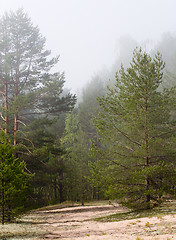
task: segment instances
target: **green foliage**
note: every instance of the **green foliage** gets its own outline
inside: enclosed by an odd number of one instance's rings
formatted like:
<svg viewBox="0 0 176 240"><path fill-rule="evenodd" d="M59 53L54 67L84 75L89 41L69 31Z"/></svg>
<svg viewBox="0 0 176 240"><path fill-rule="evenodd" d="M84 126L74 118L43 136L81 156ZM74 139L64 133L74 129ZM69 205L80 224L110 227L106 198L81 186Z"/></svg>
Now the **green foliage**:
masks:
<svg viewBox="0 0 176 240"><path fill-rule="evenodd" d="M60 146L56 129L57 123L56 119L49 120L46 118L42 118L34 121L27 127L28 133L28 137L32 142L28 142L28 146L31 150L31 153L25 156L27 167L32 173L35 173L35 177L32 179L33 193L31 194L34 201L30 204L37 207L57 202L63 202L62 176L64 169L64 167L62 163L61 156L63 152ZM31 131L31 129L35 129L35 131Z"/></svg>
<svg viewBox="0 0 176 240"><path fill-rule="evenodd" d="M14 148L10 143L8 139L3 131L1 131L0 138L0 192L1 220L3 224L6 221L10 221L12 217L13 217L20 212L21 212L24 207L24 206L26 195L28 191L29 186L28 185L29 181L32 176L31 176L25 172L25 164L23 160L22 163L19 159L14 156Z"/></svg>
<svg viewBox="0 0 176 240"><path fill-rule="evenodd" d="M99 137L98 142L92 144L92 157L100 161L101 165L102 177L109 185L108 196L120 199L123 203L135 208L151 208L153 200L157 205L161 200L161 198L165 192L171 192L171 186L175 184L175 149L176 145L175 134L175 125L170 116L171 91L167 90L159 93L158 89L162 81L164 64L159 53L153 59L146 53L141 50L136 49L130 67L125 71L122 65L120 72L116 76L116 83L114 87L108 89L107 95L99 98L100 112L95 120L95 123Z"/></svg>
<svg viewBox="0 0 176 240"><path fill-rule="evenodd" d="M0 18L0 70L1 78L0 89L2 94L0 99L1 103L1 111L3 116L9 118L4 121L3 117L1 119L1 124L10 133L12 132L16 140L15 144L20 141L23 135L21 132L22 128L39 115L46 117L48 113L50 117L72 109L76 101L76 96L68 92L66 93L63 92L64 82L65 84L64 74L59 72L51 73L51 69L58 63L59 59L58 57L51 58L51 52L45 49L45 39L41 34L38 28L31 23L31 19L24 13L23 9L19 9L15 12L11 12L4 14L4 16Z"/></svg>
<svg viewBox="0 0 176 240"><path fill-rule="evenodd" d="M21 8L14 12L10 11L0 18L0 76L1 74L0 90L1 94L0 99L0 109L1 115L0 122L1 126L14 142L16 154L26 162L28 171L32 173L36 173L32 181L34 193L33 199L37 202L41 200L46 204L50 201L53 196L53 185L56 190L56 185L53 181L58 182L58 175L56 178L56 171L62 169L62 165L60 160L61 150L59 146L57 129L55 128L58 123L58 117L63 113L71 110L74 106L76 102L76 96L64 89L65 78L63 73L51 71L54 66L58 65L59 57L51 57L51 51L45 50L45 44L46 40L41 34L38 28L32 24L31 20ZM55 173L52 172L55 165ZM43 196L47 197L43 201Z"/></svg>
<svg viewBox="0 0 176 240"><path fill-rule="evenodd" d="M89 173L88 163L89 159L88 153L89 149L89 145L87 137L84 131L82 131L81 125L79 120L79 116L76 111L71 113L66 116L65 127L65 132L61 140L62 147L64 148L65 152L63 156L63 161L66 168L67 193L68 199L73 200L71 201L81 200L84 205L84 201L87 197L88 189L87 177Z"/></svg>
<svg viewBox="0 0 176 240"><path fill-rule="evenodd" d="M102 96L105 92L105 79L104 79L107 74L106 75L104 71L103 75L104 76L100 75L95 76L92 80L84 89L82 93L82 101L79 102L78 110L79 128L81 129L82 135L84 138L83 142L82 140L82 144L84 144L87 149L84 154L86 159L86 155L89 161L88 164L87 169L89 169L89 175L86 176L92 192L92 197L93 199L97 199L104 198L104 188L102 184L101 183L101 178L100 174L98 175L96 170L96 174L93 174L92 168L93 166L93 162L96 162L96 160L90 158L90 152L88 148L90 148L91 142L90 140L96 140L97 137L96 128L93 123L93 119L97 114L99 110L99 106L96 98ZM94 163L94 169L98 170L98 164ZM81 145L80 146L82 149ZM91 174L90 173L91 170Z"/></svg>

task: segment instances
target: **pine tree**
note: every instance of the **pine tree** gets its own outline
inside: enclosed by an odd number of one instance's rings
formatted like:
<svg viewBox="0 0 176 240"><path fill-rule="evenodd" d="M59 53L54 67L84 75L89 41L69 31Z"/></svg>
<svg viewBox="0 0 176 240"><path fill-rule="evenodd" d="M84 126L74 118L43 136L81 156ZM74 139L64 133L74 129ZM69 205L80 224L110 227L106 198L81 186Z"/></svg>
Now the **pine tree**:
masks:
<svg viewBox="0 0 176 240"><path fill-rule="evenodd" d="M76 100L75 96L69 93L64 96L63 94L64 78L64 74L58 72L54 73L50 73L50 70L58 63L59 57L51 58L51 52L45 49L45 39L41 34L38 27L33 26L29 17L24 13L23 9L20 9L15 12L6 13L0 20L0 87L2 96L1 101L2 105L1 110L1 124L6 132L13 133L14 145L18 145L20 133L19 125L23 126L27 124L30 116L30 119L35 116L48 114L51 115L60 113L60 112L68 110L74 106Z"/></svg>
<svg viewBox="0 0 176 240"><path fill-rule="evenodd" d="M49 184L45 184L51 174L47 175L49 167L47 164L50 159L48 156L52 155L50 145L54 145L57 133L50 133L51 125L58 120L59 115L64 112L71 110L74 106L76 102L76 96L72 94L68 91L64 91L64 86L65 80L64 73L55 72L51 69L58 64L59 56L51 57L51 51L45 50L45 39L41 34L38 27L33 25L30 18L24 13L23 9L19 9L15 12L9 12L0 18L0 128L4 130L9 136L15 146L16 156L26 161L28 173L36 173L34 182L39 184L34 186L36 192L40 192L41 188L45 193ZM60 148L58 143L56 149Z"/></svg>
<svg viewBox="0 0 176 240"><path fill-rule="evenodd" d="M158 89L162 81L164 64L159 52L153 60L145 51L135 49L133 59L129 68L125 71L122 65L119 75L116 75L116 83L114 87L108 89L107 95L99 98L100 112L95 121L99 138L99 143L92 144L92 155L100 161L101 171L104 176L102 176L103 180L109 185L109 196L117 198L123 203L135 208L149 208L160 202L164 193L170 192L172 184L174 184L175 170L175 150L176 144L174 131L175 131L174 123L170 117L170 91L159 92Z"/></svg>
<svg viewBox="0 0 176 240"><path fill-rule="evenodd" d="M67 186L68 196L72 201L79 200L83 203L81 204L84 205L84 201L88 198L87 177L89 174L88 162L90 158L89 157L88 152L89 154L89 143L85 133L82 129L79 120L79 115L76 111L67 115L65 123L65 131L61 139L61 145L66 153L63 156L63 162L66 167L67 171L66 173L67 175Z"/></svg>
<svg viewBox="0 0 176 240"><path fill-rule="evenodd" d="M22 211L24 207L24 203L28 189L28 184L29 180L32 176L28 175L25 171L25 163L20 161L19 159L14 156L14 148L11 144L3 131L1 131L0 138L0 191L1 221L3 225L6 221L11 221L12 217L13 217L21 211Z"/></svg>

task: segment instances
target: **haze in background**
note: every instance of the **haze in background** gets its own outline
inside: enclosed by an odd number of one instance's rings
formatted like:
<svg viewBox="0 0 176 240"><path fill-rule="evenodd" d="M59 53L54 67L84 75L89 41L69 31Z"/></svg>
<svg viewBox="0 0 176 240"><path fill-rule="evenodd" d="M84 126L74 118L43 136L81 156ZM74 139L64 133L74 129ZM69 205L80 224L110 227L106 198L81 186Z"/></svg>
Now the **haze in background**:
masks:
<svg viewBox="0 0 176 240"><path fill-rule="evenodd" d="M176 30L176 13L175 15L176 4L176 0L1 0L0 14L2 15L5 11L16 10L21 7L27 12L33 23L39 26L42 35L46 37L47 43L46 48L52 50L53 55L60 55L60 62L56 70L65 72L66 80L65 86L69 88L73 91L80 89L89 81L96 72L104 68L110 68L114 63L119 53L118 44L118 40L123 36L127 34L142 44L146 48L151 48L161 37L163 33L169 32L174 33Z"/></svg>

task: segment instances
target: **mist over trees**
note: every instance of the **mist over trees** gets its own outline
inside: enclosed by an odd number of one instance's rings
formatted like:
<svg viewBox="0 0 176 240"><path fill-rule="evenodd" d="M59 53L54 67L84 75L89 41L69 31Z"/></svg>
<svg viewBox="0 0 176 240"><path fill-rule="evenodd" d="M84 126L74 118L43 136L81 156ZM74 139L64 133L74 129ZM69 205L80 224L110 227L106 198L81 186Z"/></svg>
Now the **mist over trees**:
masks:
<svg viewBox="0 0 176 240"><path fill-rule="evenodd" d="M1 143L9 138L6 151L12 154L4 161L4 152L1 153L2 157L0 164L0 176L2 181L5 174L7 179L14 174L4 172L3 164L7 162L8 167L15 164L15 171L23 176L30 176L25 184L31 186L31 190L20 188L22 199L25 193L27 205L24 205L16 200L16 184L10 201L14 201L13 209L15 213L19 207L35 207L67 201L80 201L83 206L86 200L94 200L115 198L128 206L135 208L149 208L161 203L165 197L174 195L175 183L175 150L176 146L175 129L175 106L176 102L175 95L175 62L176 54L175 35L166 33L153 49L146 51L142 49L137 41L128 36L122 37L118 43L117 59L111 69L104 69L93 76L84 88L77 101L76 96L64 88L65 78L64 74L59 72L53 72L53 68L57 66L59 57L51 57L51 52L45 49L45 39L41 34L38 28L34 26L24 10L20 9L15 12L6 13L0 19L0 126L6 135L2 135ZM5 197L7 186L10 190L8 181L0 185L0 194ZM10 209L2 198L0 202L3 209ZM3 221L8 221L8 217L4 216Z"/></svg>
<svg viewBox="0 0 176 240"><path fill-rule="evenodd" d="M155 51L159 51L161 53L166 64L165 71L165 78L163 83L163 87L170 88L174 86L175 86L176 82L175 73L176 75L175 66L176 58L175 60L176 48L176 43L175 45L176 35L174 34L168 33L164 33L166 34L163 34L161 39L155 47Z"/></svg>
<svg viewBox="0 0 176 240"><path fill-rule="evenodd" d="M91 151L88 143L89 149L88 153L89 161L87 166L90 175L86 177L89 181L92 191L92 196L96 198L115 198L121 200L125 204L134 208L146 208L154 206L160 203L168 193L174 195L175 175L175 157L174 153L175 145L175 129L174 88L175 84L174 69L170 64L174 60L168 52L167 56L167 43L169 48L172 35L167 36L166 40L163 36L161 41L151 49L147 47L147 43L142 44L147 51L142 56L142 52L134 55L134 48L141 45L134 40L126 36L120 40L120 48L117 60L109 71L103 76L101 71L85 88L82 93L82 98L79 102L76 115L78 119L79 125L85 134L84 138L94 142ZM146 133L148 138L145 143L149 142L151 149L150 155L151 161L147 167L145 160L142 164L140 159L145 159L144 155L144 149L149 147L142 143L141 146L143 150L135 149L136 157L129 155L133 148L127 145L126 148L121 147L127 143L123 141L124 135L117 132L120 110L117 106L117 97L120 93L118 91L121 85L125 87L120 91L125 95L125 89L134 83L134 87L128 90L124 99L129 104L129 108L123 113L120 125L124 126L126 120L127 122L129 131L133 132L134 136L138 138L141 136L141 140L144 141L144 130L148 128L143 124L145 115L143 110L147 108L149 112L146 116L148 117L150 133ZM141 63L135 63L145 65L144 69L136 69L136 75L125 75L130 69L134 61L133 57L138 59L141 53ZM142 106L140 98L145 95L145 87L142 86L145 76L148 77L146 95L153 95L150 96L148 105ZM116 113L117 121L115 129L110 130L106 125L112 126L111 112L114 107ZM114 76L120 70L121 74L127 78L125 82L117 84L118 80ZM162 53L165 49L166 59L166 64L157 53L159 49ZM128 100L133 91L138 95L133 99L133 103ZM76 149L77 153L82 149L81 145ZM133 107L136 107L136 117L135 119ZM119 106L124 100L119 99ZM105 108L104 104L112 104ZM98 124L96 130L94 123ZM160 73L156 73L160 67ZM106 110L106 116L102 114ZM97 123L101 115L100 123ZM131 178L128 177L131 170ZM148 175L148 181L144 174ZM132 111L131 119L129 114ZM135 164L135 159L139 161ZM139 120L139 111L141 117ZM139 185L135 183L139 181ZM128 185L128 189L124 187ZM160 66L159 62L163 63ZM123 63L123 68L120 67ZM164 90L165 86L168 89ZM100 125L102 130L99 130ZM155 123L151 121L158 121ZM161 48L162 44L163 50ZM137 66L132 67L137 68Z"/></svg>

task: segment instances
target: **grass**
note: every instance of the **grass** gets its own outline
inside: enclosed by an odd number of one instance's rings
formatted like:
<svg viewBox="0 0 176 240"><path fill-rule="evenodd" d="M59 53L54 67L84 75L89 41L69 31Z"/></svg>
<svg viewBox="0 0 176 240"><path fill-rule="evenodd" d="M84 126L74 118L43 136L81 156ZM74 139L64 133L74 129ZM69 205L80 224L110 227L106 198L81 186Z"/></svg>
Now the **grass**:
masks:
<svg viewBox="0 0 176 240"><path fill-rule="evenodd" d="M0 224L0 239L4 240L9 239L13 240L18 239L31 239L29 240L37 239L41 239L40 237L44 235L47 232L43 229L41 229L40 224L43 224L44 222L43 218L38 215L39 214L29 213L31 214L20 216L22 217L18 219L13 223L7 223L3 225Z"/></svg>
<svg viewBox="0 0 176 240"><path fill-rule="evenodd" d="M157 207L153 209L145 210L131 211L123 213L119 213L104 217L97 218L93 219L96 221L105 222L109 222L127 220L136 219L138 218L149 217L149 218L154 216L159 218L163 218L161 217L164 216L168 214L176 214L176 201L168 201L164 203L159 207Z"/></svg>
<svg viewBox="0 0 176 240"><path fill-rule="evenodd" d="M25 239L26 237L32 239L36 239L44 234L44 232L43 231L38 229L31 225L30 226L28 225L22 224L18 224L12 223L14 224L10 224L0 225L0 239Z"/></svg>

